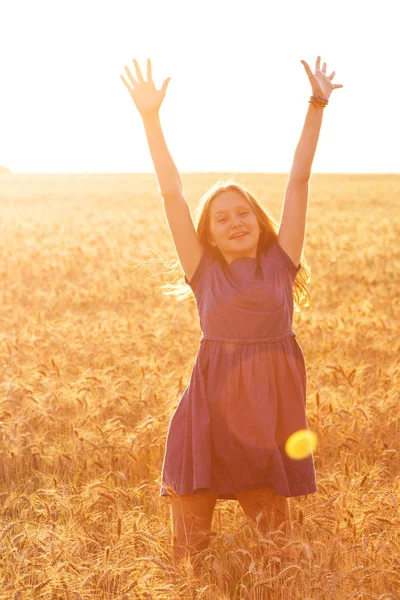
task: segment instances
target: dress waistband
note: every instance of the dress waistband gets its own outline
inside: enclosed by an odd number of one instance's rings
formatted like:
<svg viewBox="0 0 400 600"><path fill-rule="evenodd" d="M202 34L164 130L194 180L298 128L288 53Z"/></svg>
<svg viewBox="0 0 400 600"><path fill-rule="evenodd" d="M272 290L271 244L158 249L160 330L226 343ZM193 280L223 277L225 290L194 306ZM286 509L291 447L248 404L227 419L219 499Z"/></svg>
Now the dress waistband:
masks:
<svg viewBox="0 0 400 600"><path fill-rule="evenodd" d="M261 338L231 338L204 333L202 335L200 342L205 341L217 341L229 343L242 344L267 343L275 343L282 340L286 339L290 337L296 337L296 335L293 331L289 331L279 335Z"/></svg>

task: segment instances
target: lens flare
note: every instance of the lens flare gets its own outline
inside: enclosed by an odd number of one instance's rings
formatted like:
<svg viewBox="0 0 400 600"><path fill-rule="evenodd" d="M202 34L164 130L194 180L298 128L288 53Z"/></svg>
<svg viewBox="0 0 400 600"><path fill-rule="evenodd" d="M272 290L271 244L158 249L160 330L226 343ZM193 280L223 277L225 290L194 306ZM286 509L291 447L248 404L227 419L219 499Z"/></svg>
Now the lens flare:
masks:
<svg viewBox="0 0 400 600"><path fill-rule="evenodd" d="M291 458L299 460L310 456L315 449L317 444L317 438L314 432L308 429L305 429L294 432L288 439L285 445L285 453Z"/></svg>

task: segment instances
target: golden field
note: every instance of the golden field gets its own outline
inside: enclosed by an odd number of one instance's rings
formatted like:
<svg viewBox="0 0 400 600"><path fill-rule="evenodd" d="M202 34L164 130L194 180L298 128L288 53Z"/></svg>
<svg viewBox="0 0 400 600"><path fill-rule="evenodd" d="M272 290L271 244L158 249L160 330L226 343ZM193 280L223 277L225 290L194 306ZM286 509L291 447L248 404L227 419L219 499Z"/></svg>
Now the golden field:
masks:
<svg viewBox="0 0 400 600"><path fill-rule="evenodd" d="M201 335L193 296L181 303L159 291L176 257L154 175L8 176L0 177L0 258L1 286L0 385L0 600L50 599L55 600L110 599L295 600L400 599L400 473L399 469L400 413L400 175L312 175L304 255L312 270L311 305L294 315L293 327L305 357L308 376L307 411L309 426L317 435L318 445L314 453L318 493L290 499L295 528L294 542L304 550L299 560L273 556L274 540L256 539L237 502L218 500L214 516L212 545L204 560L204 574L197 578L187 563L173 569L171 558L171 528L169 500L159 496L162 459L169 420L187 384ZM287 175L239 174L235 178L249 187L274 219L279 221ZM199 197L216 181L231 174L183 174L183 182L193 216ZM272 548L268 557L256 558L256 546Z"/></svg>

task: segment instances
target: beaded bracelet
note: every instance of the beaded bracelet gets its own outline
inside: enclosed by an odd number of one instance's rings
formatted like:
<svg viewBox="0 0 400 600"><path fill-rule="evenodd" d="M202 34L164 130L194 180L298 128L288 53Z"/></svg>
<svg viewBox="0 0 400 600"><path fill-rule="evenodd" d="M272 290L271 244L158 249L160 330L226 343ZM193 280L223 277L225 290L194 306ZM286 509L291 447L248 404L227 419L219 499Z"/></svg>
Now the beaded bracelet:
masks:
<svg viewBox="0 0 400 600"><path fill-rule="evenodd" d="M315 106L320 106L324 108L325 107L328 105L328 100L316 95L312 95L308 101L310 103L314 105Z"/></svg>

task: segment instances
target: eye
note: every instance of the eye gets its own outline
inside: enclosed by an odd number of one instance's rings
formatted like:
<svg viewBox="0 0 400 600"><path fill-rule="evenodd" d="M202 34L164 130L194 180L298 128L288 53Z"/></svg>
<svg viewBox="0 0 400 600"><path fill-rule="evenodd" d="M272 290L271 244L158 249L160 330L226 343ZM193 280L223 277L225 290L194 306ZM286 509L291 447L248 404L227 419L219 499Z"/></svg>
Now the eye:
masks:
<svg viewBox="0 0 400 600"><path fill-rule="evenodd" d="M247 212L242 212L241 215L246 215L249 213Z"/></svg>
<svg viewBox="0 0 400 600"><path fill-rule="evenodd" d="M226 221L226 218L224 218L219 220L218 219L218 223L222 223L222 222Z"/></svg>

